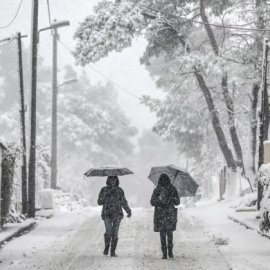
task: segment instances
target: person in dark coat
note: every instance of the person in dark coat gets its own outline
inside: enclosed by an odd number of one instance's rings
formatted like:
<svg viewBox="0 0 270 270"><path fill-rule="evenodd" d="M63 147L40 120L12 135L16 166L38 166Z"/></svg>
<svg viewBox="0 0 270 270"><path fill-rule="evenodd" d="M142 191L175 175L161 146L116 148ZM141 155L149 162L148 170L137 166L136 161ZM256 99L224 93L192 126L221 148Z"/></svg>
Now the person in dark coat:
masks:
<svg viewBox="0 0 270 270"><path fill-rule="evenodd" d="M176 229L177 219L177 208L174 206L180 204L180 201L178 193L176 189L172 184L167 174L161 174L157 186L154 190L150 201L151 205L155 207L154 214L154 232L160 232L161 248L163 254L162 259L167 259L167 253L169 258L173 258L173 233Z"/></svg>
<svg viewBox="0 0 270 270"><path fill-rule="evenodd" d="M108 176L106 183L107 186L102 188L99 194L98 201L98 205L102 205L102 212L101 216L104 221L106 231L104 235L105 247L103 254L108 256L109 249L111 244L111 257L116 257L117 256L115 252L117 246L118 238L118 232L120 225L120 223L123 217L123 213L122 208L126 211L127 217L131 217L131 210L128 205L128 203L125 197L123 189L119 187L119 180L117 176Z"/></svg>

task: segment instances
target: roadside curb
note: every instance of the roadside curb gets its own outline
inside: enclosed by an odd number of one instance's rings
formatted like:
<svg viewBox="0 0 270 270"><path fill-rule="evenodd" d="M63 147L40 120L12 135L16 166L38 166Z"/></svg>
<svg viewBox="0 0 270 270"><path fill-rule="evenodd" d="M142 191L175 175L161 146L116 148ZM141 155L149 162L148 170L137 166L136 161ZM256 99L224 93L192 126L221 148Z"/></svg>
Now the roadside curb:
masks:
<svg viewBox="0 0 270 270"><path fill-rule="evenodd" d="M252 230L256 232L260 235L269 239L270 239L270 235L268 234L263 233L257 228L233 216L229 215L227 217L234 222L238 223L238 224L243 226L247 228L245 229L249 229Z"/></svg>
<svg viewBox="0 0 270 270"><path fill-rule="evenodd" d="M26 231L30 231L37 223L37 222L32 220L32 221L27 222L26 224L21 226L17 228L15 228L9 232L5 232L5 229L2 230L4 231L0 231L0 248L7 242L11 240L12 240L12 238L19 236L22 234L26 233ZM2 237L1 238L1 233L5 233L6 235Z"/></svg>

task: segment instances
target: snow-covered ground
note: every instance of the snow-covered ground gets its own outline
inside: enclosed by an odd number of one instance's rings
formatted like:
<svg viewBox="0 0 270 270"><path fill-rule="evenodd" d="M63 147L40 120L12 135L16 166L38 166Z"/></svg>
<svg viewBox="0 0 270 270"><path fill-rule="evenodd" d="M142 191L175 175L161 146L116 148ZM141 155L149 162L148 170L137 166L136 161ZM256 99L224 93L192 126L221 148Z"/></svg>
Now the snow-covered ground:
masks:
<svg viewBox="0 0 270 270"><path fill-rule="evenodd" d="M218 203L198 207L181 209L179 216L178 230L174 233L174 248L175 260L161 260L161 253L158 233L153 233L153 209L133 209L133 215L130 219L124 218L121 224L117 251L118 257L114 258L102 255L104 226L100 216L100 207L88 208L75 212L57 213L53 218L41 221L35 230L10 242L0 250L0 269L10 270L33 269L49 270L114 269L156 269L181 269L185 270L198 269L209 270L213 269L225 270L229 269L238 270L259 270L270 269L270 259L268 255L270 248L270 240L227 219L226 214L231 211L224 203ZM220 246L213 244L219 237L229 244ZM214 235L215 241L211 241Z"/></svg>
<svg viewBox="0 0 270 270"><path fill-rule="evenodd" d="M234 202L224 202L212 203L196 208L188 208L184 210L191 218L198 219L202 224L204 231L208 234L210 238L220 238L227 241L228 245L219 246L220 251L233 270L270 270L270 258L269 254L270 246L270 239L260 236L256 231L247 229L243 226L228 219L228 215L236 215L235 209L230 206L235 206ZM259 223L256 219L256 212L247 214L245 213L239 213L238 216L247 223L253 224L257 223L257 224L259 230ZM243 216L248 216L253 218L245 219Z"/></svg>

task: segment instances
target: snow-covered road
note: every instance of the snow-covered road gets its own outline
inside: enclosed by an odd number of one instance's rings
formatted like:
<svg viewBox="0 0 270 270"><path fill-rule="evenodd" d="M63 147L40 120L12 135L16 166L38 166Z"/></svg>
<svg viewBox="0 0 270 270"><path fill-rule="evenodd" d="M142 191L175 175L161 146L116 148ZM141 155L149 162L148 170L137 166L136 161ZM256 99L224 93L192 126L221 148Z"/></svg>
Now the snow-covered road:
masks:
<svg viewBox="0 0 270 270"><path fill-rule="evenodd" d="M213 244L205 233L199 221L182 213L179 216L178 228L174 235L174 241L175 245L174 249L175 259L171 260L160 260L161 253L158 233L153 233L152 220L153 210L138 209L133 211L133 215L131 219L125 218L121 225L117 251L118 257L113 258L102 255L103 245L103 223L100 217L99 211L95 210L90 214L73 213L57 216L50 220L43 221L34 231L10 242L0 252L0 261L1 259L0 269L11 270L27 269L56 270L110 269L153 269L158 270L171 269L183 269L187 270L196 269L205 269L209 270L213 269L226 270L230 268L217 248Z"/></svg>

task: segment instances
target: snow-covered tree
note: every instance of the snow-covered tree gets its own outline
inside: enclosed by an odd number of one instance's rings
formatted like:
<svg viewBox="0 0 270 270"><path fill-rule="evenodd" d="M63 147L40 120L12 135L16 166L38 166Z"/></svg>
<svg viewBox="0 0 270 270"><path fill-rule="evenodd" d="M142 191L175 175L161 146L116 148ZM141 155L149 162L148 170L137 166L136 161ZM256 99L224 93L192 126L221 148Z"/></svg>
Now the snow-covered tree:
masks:
<svg viewBox="0 0 270 270"><path fill-rule="evenodd" d="M117 92L111 84L92 86L85 73L78 78L78 83L63 84L59 89L58 132L58 145L59 149L58 162L59 182L66 190L81 189L79 180L83 179L83 173L92 166L98 166L106 164L112 164L117 165L123 162L128 156L132 154L134 146L130 139L137 133L136 128L132 127L129 121L122 110L118 102ZM13 44L9 44L12 46L6 46L1 49L0 54L0 70L4 71L0 74L1 79L0 92L2 102L0 120L1 138L5 141L20 143L19 88L16 53ZM36 186L40 189L49 186L50 170L51 119L51 72L49 68L44 65L42 59L39 59L39 65L37 109L37 161ZM63 75L65 81L78 75L71 66L67 66ZM25 78L28 78L29 72L28 65L25 65ZM28 80L25 80L25 89L29 88ZM11 55L11 60L6 58L6 55ZM28 50L25 50L27 55Z"/></svg>
<svg viewBox="0 0 270 270"><path fill-rule="evenodd" d="M269 9L265 1L257 1L247 0L240 3L231 1L208 1L204 0L184 1L142 1L138 4L131 1L108 1L101 1L96 10L96 15L86 19L79 27L75 35L78 42L74 54L78 62L84 65L98 60L114 50L118 51L130 45L130 39L137 34L142 34L146 37L148 44L141 62L149 66L150 72L154 69L153 64L158 59L165 67L154 76L158 83L168 94L161 109L159 101L144 99L145 103L155 112L160 119L155 127L160 127L159 132L166 136L172 131L172 127L179 129L178 136L184 125L179 124L175 125L172 109L165 110L165 108L176 108L176 95L183 95L182 101L190 105L188 120L196 121L196 114L198 110L193 111L195 101L189 103L185 101L184 88L199 91L203 98L202 103L206 107L222 154L228 166L234 170L239 165L245 173L244 161L253 159L253 172L254 170L254 148L256 148L256 119L254 115L256 96L253 90L258 88L258 61L254 61L261 53L261 31L242 31L241 28L248 28L261 29L269 24L267 9ZM128 8L132 6L132 14L136 13L139 19L136 23L136 27L122 27L115 29L104 23L100 23L98 18L104 14L109 18L113 18L117 21L122 17L133 18ZM247 158L248 152L246 148L247 135L246 128L250 124L251 138L252 158ZM93 58L92 47L98 45L94 42L101 32L103 37L98 44L100 53ZM249 92L254 93L252 111L249 108ZM198 139L201 130L197 127L195 135L194 140ZM237 28L230 27L226 29L221 26L234 25L241 25ZM122 37L125 35L128 42L122 42ZM175 110L175 118L178 117L179 110ZM210 22L221 27L211 26ZM250 122L249 114L254 117ZM162 122L166 123L166 127L161 125ZM112 46L106 46L109 41ZM112 31L119 35L112 35ZM184 84L189 81L189 86ZM190 128L187 124L186 129Z"/></svg>

